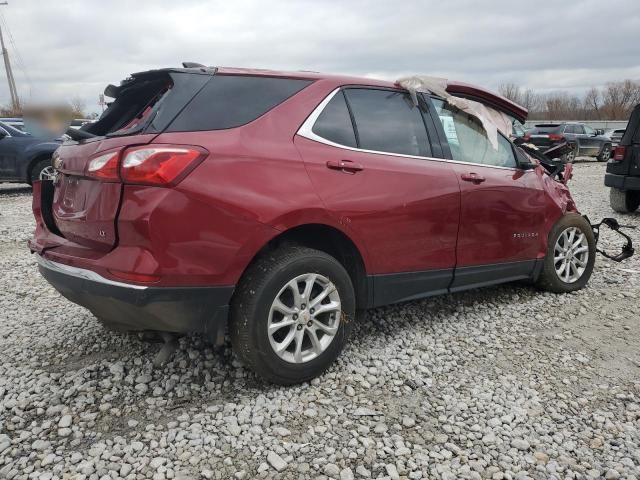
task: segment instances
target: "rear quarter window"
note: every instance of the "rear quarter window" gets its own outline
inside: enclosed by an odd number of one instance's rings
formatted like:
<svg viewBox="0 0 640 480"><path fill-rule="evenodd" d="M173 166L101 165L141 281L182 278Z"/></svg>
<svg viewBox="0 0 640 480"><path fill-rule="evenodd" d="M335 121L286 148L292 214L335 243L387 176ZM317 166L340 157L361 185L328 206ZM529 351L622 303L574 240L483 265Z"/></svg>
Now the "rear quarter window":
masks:
<svg viewBox="0 0 640 480"><path fill-rule="evenodd" d="M256 119L298 92L311 83L311 80L279 78L259 76L215 75L188 104L166 130L170 132L214 130L228 129L244 125Z"/></svg>

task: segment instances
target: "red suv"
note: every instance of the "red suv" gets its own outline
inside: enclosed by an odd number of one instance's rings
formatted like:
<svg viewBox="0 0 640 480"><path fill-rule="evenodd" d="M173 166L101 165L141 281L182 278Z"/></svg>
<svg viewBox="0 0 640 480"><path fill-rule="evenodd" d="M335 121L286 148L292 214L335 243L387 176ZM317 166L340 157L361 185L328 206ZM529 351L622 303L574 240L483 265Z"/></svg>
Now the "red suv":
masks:
<svg viewBox="0 0 640 480"><path fill-rule="evenodd" d="M35 183L33 207L38 226L29 247L37 254L41 274L66 298L89 309L102 322L120 329L199 333L220 343L228 330L236 354L262 377L283 385L315 378L335 360L347 340L357 310L527 278L554 292L569 292L583 287L591 275L595 254L593 231L577 210L567 187L547 174L545 169L500 133L496 149L477 120L435 95L419 93L415 96L391 82L312 73L193 67L142 72L105 91L114 100L101 119L79 134L86 138L65 143L55 154L56 179ZM502 97L471 85L449 82L448 93L485 104L522 121L528 112Z"/></svg>

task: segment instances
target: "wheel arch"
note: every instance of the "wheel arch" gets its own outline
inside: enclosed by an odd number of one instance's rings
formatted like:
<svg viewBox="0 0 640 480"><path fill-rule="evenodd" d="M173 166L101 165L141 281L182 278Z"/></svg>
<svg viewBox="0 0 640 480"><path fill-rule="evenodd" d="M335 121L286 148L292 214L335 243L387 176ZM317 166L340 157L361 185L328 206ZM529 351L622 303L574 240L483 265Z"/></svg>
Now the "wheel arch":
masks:
<svg viewBox="0 0 640 480"><path fill-rule="evenodd" d="M296 244L322 251L334 257L347 271L352 281L356 295L357 308L366 308L368 304L368 297L371 292L368 282L364 257L357 245L345 232L333 226L323 223L307 223L294 226L282 231L269 240L262 248L258 250L240 275L240 279L244 276L245 272L253 265L260 256L283 245L290 244Z"/></svg>
<svg viewBox="0 0 640 480"><path fill-rule="evenodd" d="M53 153L51 152L38 152L31 157L28 164L26 171L26 180L28 184L31 184L31 177L33 169L40 161L48 159L52 159Z"/></svg>

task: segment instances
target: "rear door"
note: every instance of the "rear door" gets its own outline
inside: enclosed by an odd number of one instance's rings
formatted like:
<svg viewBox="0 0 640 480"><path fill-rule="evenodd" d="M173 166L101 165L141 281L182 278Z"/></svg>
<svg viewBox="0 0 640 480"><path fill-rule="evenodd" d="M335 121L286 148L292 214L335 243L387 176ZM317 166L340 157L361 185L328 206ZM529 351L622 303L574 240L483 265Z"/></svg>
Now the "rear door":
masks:
<svg viewBox="0 0 640 480"><path fill-rule="evenodd" d="M347 232L364 243L369 258L368 273L373 275L375 298L372 304L384 304L423 296L428 293L444 293L450 283L455 262L455 248L458 225L460 196L458 183L450 163L435 160L421 109L415 106L407 93L399 90L354 87L336 90L326 98L303 125L294 141L305 162L312 181L323 202Z"/></svg>
<svg viewBox="0 0 640 480"><path fill-rule="evenodd" d="M457 265L452 290L484 285L507 280L527 277L531 274L541 250L545 233L543 229L545 217L545 195L540 181L532 170L527 171L518 169L514 148L507 138L499 133L497 150L492 146L479 122L465 113L450 107L441 100L434 98L436 119L442 126L441 132L443 140L449 145L452 165L460 184L461 192L461 216L456 253Z"/></svg>

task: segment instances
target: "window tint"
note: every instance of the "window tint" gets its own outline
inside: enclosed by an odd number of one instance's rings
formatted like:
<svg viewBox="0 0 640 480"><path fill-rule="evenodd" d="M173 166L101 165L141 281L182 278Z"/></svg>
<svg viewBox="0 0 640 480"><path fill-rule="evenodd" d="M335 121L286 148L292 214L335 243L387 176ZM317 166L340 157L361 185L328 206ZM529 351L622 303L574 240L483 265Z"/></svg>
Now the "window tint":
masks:
<svg viewBox="0 0 640 480"><path fill-rule="evenodd" d="M577 133L577 132L574 127L574 125L567 125L565 128L564 133L574 134Z"/></svg>
<svg viewBox="0 0 640 480"><path fill-rule="evenodd" d="M596 134L596 131L592 128L588 126L584 125L583 128L586 134L592 135Z"/></svg>
<svg viewBox="0 0 640 480"><path fill-rule="evenodd" d="M343 92L339 91L333 97L320 114L313 127L312 132L321 137L338 144L353 147L357 146L356 139L350 115L345 100Z"/></svg>
<svg viewBox="0 0 640 480"><path fill-rule="evenodd" d="M430 146L421 112L407 93L386 90L360 89L353 89L344 90L354 117L360 148L370 150L393 153L421 156L430 156Z"/></svg>
<svg viewBox="0 0 640 480"><path fill-rule="evenodd" d="M556 125L539 125L529 130L531 134L541 134L556 133L560 133L562 132L564 127Z"/></svg>
<svg viewBox="0 0 640 480"><path fill-rule="evenodd" d="M273 108L312 82L307 80L250 76L214 75L213 77L169 126L168 131L192 131L225 129L241 126L254 120Z"/></svg>
<svg viewBox="0 0 640 480"><path fill-rule="evenodd" d="M575 133L580 134L584 134L585 132L585 130L583 126L581 125L574 125L574 127Z"/></svg>
<svg viewBox="0 0 640 480"><path fill-rule="evenodd" d="M516 159L511 144L502 134L498 133L498 148L496 149L491 145L481 124L477 119L457 109L446 104L441 100L433 99L436 110L441 121L451 150L452 158L458 161L495 166L508 167L516 167Z"/></svg>

